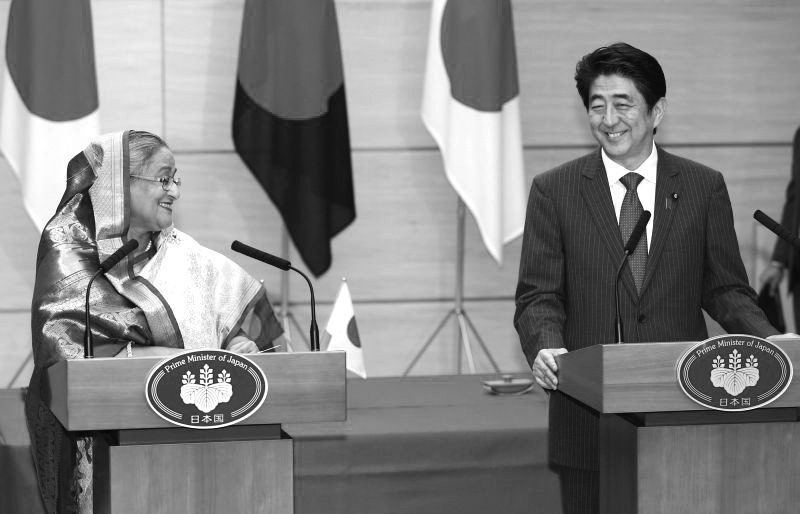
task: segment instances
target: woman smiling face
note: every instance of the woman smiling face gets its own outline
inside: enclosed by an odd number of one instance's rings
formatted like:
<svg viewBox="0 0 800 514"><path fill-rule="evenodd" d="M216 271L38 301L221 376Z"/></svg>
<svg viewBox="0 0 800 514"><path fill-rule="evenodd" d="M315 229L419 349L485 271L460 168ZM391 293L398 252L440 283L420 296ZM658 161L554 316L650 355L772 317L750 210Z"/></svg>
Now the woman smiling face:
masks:
<svg viewBox="0 0 800 514"><path fill-rule="evenodd" d="M174 154L166 147L161 147L142 165L141 169L132 174L157 180L161 179L168 180L169 187L165 191L161 182L132 177L130 179L130 230L129 235L136 238L146 232L158 232L171 226L173 222L173 210L174 204L180 197L180 190L178 186L172 179L176 172Z"/></svg>

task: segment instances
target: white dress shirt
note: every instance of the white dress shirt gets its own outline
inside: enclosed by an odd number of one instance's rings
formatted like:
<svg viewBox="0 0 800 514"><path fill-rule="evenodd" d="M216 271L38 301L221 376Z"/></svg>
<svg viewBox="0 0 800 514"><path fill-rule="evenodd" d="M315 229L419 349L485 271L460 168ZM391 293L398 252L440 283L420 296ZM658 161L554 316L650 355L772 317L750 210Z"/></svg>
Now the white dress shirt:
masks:
<svg viewBox="0 0 800 514"><path fill-rule="evenodd" d="M612 199L618 223L619 223L621 207L627 190L619 179L632 171L641 175L644 179L638 184L637 193L644 209L654 214L658 155L654 142L651 153L637 169L629 170L608 157L604 150L601 150L602 158L606 172ZM652 236L654 217L651 217L646 227L648 251L652 240Z"/></svg>

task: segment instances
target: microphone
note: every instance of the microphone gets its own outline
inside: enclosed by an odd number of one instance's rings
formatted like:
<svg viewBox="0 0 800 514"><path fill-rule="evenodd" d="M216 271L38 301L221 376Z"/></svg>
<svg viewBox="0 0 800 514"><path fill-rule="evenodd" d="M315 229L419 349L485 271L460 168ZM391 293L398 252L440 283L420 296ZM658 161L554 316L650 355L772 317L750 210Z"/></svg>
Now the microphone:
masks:
<svg viewBox="0 0 800 514"><path fill-rule="evenodd" d="M623 343L623 334L622 323L620 314L619 285L619 279L623 268L630 254L632 254L639 242L651 217L651 213L645 210L641 214L624 247L624 254L616 273L614 286L615 304L615 335L616 343Z"/></svg>
<svg viewBox="0 0 800 514"><path fill-rule="evenodd" d="M784 240L792 245L796 248L800 249L800 238L794 235L787 229L765 214L760 210L756 210L753 216L757 221Z"/></svg>
<svg viewBox="0 0 800 514"><path fill-rule="evenodd" d="M315 303L315 297L312 284L308 277L301 271L291 265L290 261L262 251L240 242L235 239L231 245L231 249L237 252L285 271L292 270L296 272L302 276L309 286L311 302L310 346L311 351L319 351L319 333L316 320Z"/></svg>
<svg viewBox="0 0 800 514"><path fill-rule="evenodd" d="M254 248L235 240L231 245L231 249L252 258L266 263L285 271L291 269L291 265L289 261L260 250Z"/></svg>
<svg viewBox="0 0 800 514"><path fill-rule="evenodd" d="M85 304L85 322L84 345L84 358L93 358L93 345L91 333L90 316L90 293L91 287L96 277L101 273L107 272L138 247L138 241L134 239L128 241L100 264L97 271L92 276L87 286Z"/></svg>

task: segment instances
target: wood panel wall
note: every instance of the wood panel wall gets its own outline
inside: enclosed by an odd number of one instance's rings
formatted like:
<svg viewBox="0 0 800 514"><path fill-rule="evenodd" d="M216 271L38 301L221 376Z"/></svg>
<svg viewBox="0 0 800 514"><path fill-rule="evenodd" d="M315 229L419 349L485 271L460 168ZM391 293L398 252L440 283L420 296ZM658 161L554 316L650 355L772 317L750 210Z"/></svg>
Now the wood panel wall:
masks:
<svg viewBox="0 0 800 514"><path fill-rule="evenodd" d="M758 207L774 217L779 216L791 155L790 140L800 119L797 101L800 94L800 4L794 0L620 0L599 4L591 0L513 0L521 89L522 123L527 179L593 147L572 77L577 58L600 45L623 40L645 49L660 59L668 80L668 111L657 140L674 151L724 171L734 206L739 241L748 271L757 274L775 239L755 226L751 214ZM369 375L400 375L453 304L456 254L456 195L445 179L439 153L420 120L419 111L430 7L428 0L337 0L352 141L358 219L333 241L334 259L331 271L315 282L319 322L323 327L342 277L346 277L352 293ZM243 0L93 0L92 5L103 131L140 128L162 134L175 150L184 185L176 224L206 245L228 255L265 282L277 303L280 292L280 273L229 251L234 238L279 254L282 227L277 212L231 148L230 125ZM10 377L23 363L30 347L29 312L38 235L21 207L19 187L5 161L0 161L0 220L0 329L5 336L0 353L0 376ZM514 290L521 241L506 246L502 267L497 265L482 246L472 217L467 218L465 309L503 371L518 371L526 368L512 324ZM454 324L449 323L412 372L416 375L457 371ZM303 333L308 325L305 283L292 276L290 298ZM8 0L0 0L0 47L4 46ZM472 341L479 370L489 371L488 362ZM25 384L30 369L25 367L15 385Z"/></svg>

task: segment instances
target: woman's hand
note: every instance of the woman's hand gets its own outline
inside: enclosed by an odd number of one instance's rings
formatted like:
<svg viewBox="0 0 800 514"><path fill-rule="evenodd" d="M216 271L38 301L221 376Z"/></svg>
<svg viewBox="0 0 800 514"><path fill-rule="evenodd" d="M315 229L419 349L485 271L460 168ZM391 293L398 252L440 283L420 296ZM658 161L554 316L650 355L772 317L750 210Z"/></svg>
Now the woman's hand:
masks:
<svg viewBox="0 0 800 514"><path fill-rule="evenodd" d="M256 343L244 336L239 335L233 338L226 349L232 352L242 354L249 353L258 353L259 351Z"/></svg>

